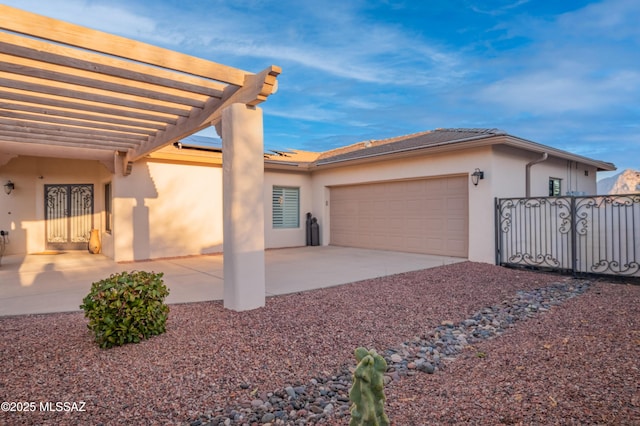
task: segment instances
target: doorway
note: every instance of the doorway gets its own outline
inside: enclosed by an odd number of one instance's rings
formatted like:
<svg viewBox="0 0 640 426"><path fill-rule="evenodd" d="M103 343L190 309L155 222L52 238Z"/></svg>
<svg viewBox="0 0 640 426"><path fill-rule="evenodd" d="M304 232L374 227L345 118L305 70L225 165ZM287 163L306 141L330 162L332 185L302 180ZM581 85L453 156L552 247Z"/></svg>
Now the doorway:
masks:
<svg viewBox="0 0 640 426"><path fill-rule="evenodd" d="M93 184L46 184L45 189L45 220L46 250L78 250L87 248L93 223L94 195Z"/></svg>

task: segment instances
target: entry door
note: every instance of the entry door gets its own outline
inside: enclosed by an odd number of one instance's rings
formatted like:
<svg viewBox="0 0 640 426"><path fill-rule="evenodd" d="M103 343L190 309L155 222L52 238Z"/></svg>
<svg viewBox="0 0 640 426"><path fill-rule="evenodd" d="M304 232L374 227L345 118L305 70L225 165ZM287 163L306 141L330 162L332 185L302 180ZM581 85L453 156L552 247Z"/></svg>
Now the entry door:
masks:
<svg viewBox="0 0 640 426"><path fill-rule="evenodd" d="M63 250L86 249L90 236L90 232L93 227L93 206L94 202L93 191L93 184L53 184L45 186L46 249Z"/></svg>

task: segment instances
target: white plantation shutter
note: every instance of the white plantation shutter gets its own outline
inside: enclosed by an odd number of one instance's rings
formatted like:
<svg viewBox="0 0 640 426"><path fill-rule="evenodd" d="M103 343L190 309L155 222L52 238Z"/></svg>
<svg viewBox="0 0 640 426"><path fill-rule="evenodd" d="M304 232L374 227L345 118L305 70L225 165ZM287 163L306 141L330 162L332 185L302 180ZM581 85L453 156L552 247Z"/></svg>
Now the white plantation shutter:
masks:
<svg viewBox="0 0 640 426"><path fill-rule="evenodd" d="M299 188L287 187L280 187L274 186L272 196L273 226L275 228L299 228Z"/></svg>

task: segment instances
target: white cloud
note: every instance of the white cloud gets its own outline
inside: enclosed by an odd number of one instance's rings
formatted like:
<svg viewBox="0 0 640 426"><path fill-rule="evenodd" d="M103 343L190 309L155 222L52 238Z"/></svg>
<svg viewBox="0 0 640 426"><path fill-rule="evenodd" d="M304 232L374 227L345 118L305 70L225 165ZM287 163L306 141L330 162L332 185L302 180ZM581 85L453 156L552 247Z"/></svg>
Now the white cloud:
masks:
<svg viewBox="0 0 640 426"><path fill-rule="evenodd" d="M514 112L524 112L549 114L575 111L586 112L596 111L603 108L615 106L633 101L633 89L630 93L629 89L640 87L640 72L622 71L606 77L591 77L562 72L555 70L541 71L529 74L523 74L495 82L482 90L477 98L502 105Z"/></svg>
<svg viewBox="0 0 640 426"><path fill-rule="evenodd" d="M146 34L154 34L156 30L155 21L145 16L139 15L119 6L81 0L48 1L32 0L10 0L3 2L7 5L49 17L66 21L94 29L117 34L133 38Z"/></svg>
<svg viewBox="0 0 640 426"><path fill-rule="evenodd" d="M473 11L480 14L484 14L494 16L501 15L506 13L520 6L527 4L531 0L518 0L514 2L508 2L507 4L490 9L482 8L478 6L474 5L469 6Z"/></svg>
<svg viewBox="0 0 640 426"><path fill-rule="evenodd" d="M466 72L457 55L408 31L400 25L368 20L359 8L369 6L365 3L335 1L322 6L296 2L270 3L252 2L253 9L223 2L211 2L204 11L201 7L183 7L179 14L169 15L171 10L149 4L69 0L9 0L9 4L44 15L105 31L179 50L186 50L203 57L207 50L213 61L223 62L226 57L264 58L277 65L296 64L320 73L358 82L397 85L440 86L458 78ZM280 8L299 9L295 14L280 12Z"/></svg>
<svg viewBox="0 0 640 426"><path fill-rule="evenodd" d="M312 105L307 105L301 107L289 106L286 110L271 108L265 111L265 115L303 121L316 122L330 123L334 122L340 118L341 114L332 109L319 107Z"/></svg>
<svg viewBox="0 0 640 426"><path fill-rule="evenodd" d="M558 20L558 28L566 35L574 35L596 39L602 38L616 40L627 38L634 38L636 42L640 40L640 6L637 0L607 0L591 4L577 11L560 16Z"/></svg>
<svg viewBox="0 0 640 426"><path fill-rule="evenodd" d="M527 37L528 43L504 52L494 64L486 63L494 73L493 81L489 81L477 91L476 101L500 106L510 115L525 113L547 117L559 113L593 114L597 111L613 114L635 104L640 96L640 73L638 69L638 60L629 57L629 46L640 47L634 36L639 30L640 8L634 0L609 0L599 3L595 3L574 11L560 15L555 21L519 20L515 23L503 25L510 37ZM625 34L625 47L620 46L621 34Z"/></svg>
<svg viewBox="0 0 640 426"><path fill-rule="evenodd" d="M188 29L191 39L188 43L198 43L215 55L219 54L269 59L272 63L285 64L295 64L328 75L366 83L401 85L440 85L461 75L464 71L456 54L449 52L445 47L432 44L399 26L366 20L352 2L335 2L319 7L296 2L295 7L299 9L295 15L261 10L255 14L240 12L236 9L221 7L208 19L190 21ZM174 31L178 30L180 23L173 23ZM434 79L433 75L446 76Z"/></svg>

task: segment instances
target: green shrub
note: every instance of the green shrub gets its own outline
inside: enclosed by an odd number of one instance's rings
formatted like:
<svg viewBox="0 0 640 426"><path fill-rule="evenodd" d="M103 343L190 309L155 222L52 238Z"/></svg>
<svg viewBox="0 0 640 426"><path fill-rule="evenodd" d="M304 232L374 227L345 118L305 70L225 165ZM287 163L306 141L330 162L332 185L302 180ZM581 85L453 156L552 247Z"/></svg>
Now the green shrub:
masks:
<svg viewBox="0 0 640 426"><path fill-rule="evenodd" d="M94 332L96 342L103 348L123 345L127 343L137 343L146 338L164 333L169 310L164 301L169 292L162 279L163 273L158 273L139 271L112 274L109 278L93 283L89 294L83 300L83 304L79 307L85 311L85 316L89 319L88 328Z"/></svg>

